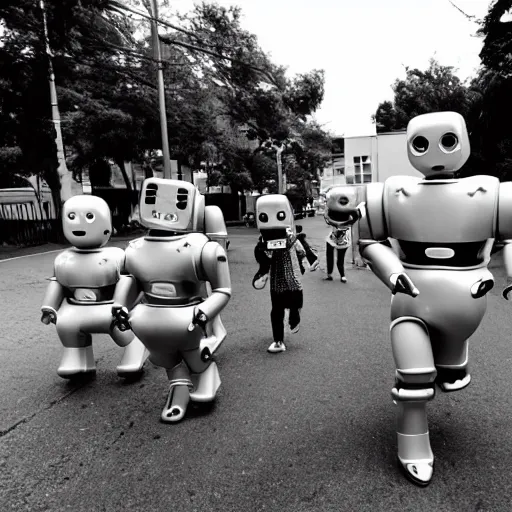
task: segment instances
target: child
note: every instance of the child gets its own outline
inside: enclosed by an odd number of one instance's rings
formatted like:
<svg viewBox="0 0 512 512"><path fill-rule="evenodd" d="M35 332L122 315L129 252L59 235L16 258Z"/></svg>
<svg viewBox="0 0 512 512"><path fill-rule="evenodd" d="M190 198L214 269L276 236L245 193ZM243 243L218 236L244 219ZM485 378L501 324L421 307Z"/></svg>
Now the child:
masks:
<svg viewBox="0 0 512 512"><path fill-rule="evenodd" d="M286 348L284 341L284 329L285 309L289 310L288 324L292 333L298 333L300 325L300 314L303 304L303 290L300 275L304 273L304 268L301 264L301 260L305 257L306 253L300 242L290 230L287 234L286 248L269 251L265 250L265 244L261 235L254 252L257 261L261 266L253 281L253 286L258 289L264 288L270 272L270 291L272 308L270 316L274 342L268 347L268 352L273 353L284 352Z"/></svg>
<svg viewBox="0 0 512 512"><path fill-rule="evenodd" d="M326 239L326 251L327 275L323 280L331 281L333 280L332 276L334 264L334 253L336 250L336 260L337 268L339 272L341 280L345 284L347 281L344 269L344 260L346 252L351 245L351 234L350 227L343 227L343 228L332 226L332 230Z"/></svg>

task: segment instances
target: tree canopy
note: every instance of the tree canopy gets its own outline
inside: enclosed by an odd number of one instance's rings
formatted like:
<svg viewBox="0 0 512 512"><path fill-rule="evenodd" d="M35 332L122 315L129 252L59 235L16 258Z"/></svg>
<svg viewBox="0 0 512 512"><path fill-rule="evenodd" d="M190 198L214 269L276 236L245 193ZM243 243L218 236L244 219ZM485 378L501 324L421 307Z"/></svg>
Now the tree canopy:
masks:
<svg viewBox="0 0 512 512"><path fill-rule="evenodd" d="M54 68L68 166L77 177L81 170L92 168L95 179L106 183L102 161L144 160L161 147L155 64L149 28L150 8L148 0L45 0L45 8L48 24L49 57L46 51L40 5L32 0L5 0L0 8L1 41L0 52L0 172L42 173L53 188L57 187L55 133L52 125L48 82L49 58ZM289 78L284 67L273 63L260 47L256 37L241 26L241 9L202 3L185 15L178 15L166 9L160 23L169 139L171 157L196 168L209 156L222 180L236 189L260 187L267 172L261 172L262 158L253 154L254 149L268 140L293 142L301 151L296 156L297 166L310 173L320 164L326 145L320 149L319 139L326 143L328 135L309 118L321 104L324 92L324 74L319 70ZM240 127L245 129L241 138Z"/></svg>

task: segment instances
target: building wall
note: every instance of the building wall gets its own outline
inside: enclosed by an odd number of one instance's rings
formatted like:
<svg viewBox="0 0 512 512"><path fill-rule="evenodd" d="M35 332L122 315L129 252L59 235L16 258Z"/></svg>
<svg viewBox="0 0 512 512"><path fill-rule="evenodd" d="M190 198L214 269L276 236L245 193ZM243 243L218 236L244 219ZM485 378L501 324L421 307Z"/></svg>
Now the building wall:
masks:
<svg viewBox="0 0 512 512"><path fill-rule="evenodd" d="M346 184L345 171L345 159L344 155L334 155L329 165L324 168L322 177L321 178L321 184L320 188L322 192L333 186L344 185Z"/></svg>
<svg viewBox="0 0 512 512"><path fill-rule="evenodd" d="M372 182L383 182L391 176L401 175L423 177L409 162L406 149L406 131L367 136L350 137L345 140L345 171L347 184L362 184Z"/></svg>
<svg viewBox="0 0 512 512"><path fill-rule="evenodd" d="M347 184L359 184L368 183L372 181L376 181L375 177L377 161L377 147L375 141L375 136L363 136L359 137L349 137L345 139L345 172Z"/></svg>
<svg viewBox="0 0 512 512"><path fill-rule="evenodd" d="M424 176L412 166L409 161L406 148L407 141L406 136L406 131L398 132L380 134L376 137L377 141L377 157L378 155L376 174L374 181L384 182L389 176L403 175L420 177Z"/></svg>

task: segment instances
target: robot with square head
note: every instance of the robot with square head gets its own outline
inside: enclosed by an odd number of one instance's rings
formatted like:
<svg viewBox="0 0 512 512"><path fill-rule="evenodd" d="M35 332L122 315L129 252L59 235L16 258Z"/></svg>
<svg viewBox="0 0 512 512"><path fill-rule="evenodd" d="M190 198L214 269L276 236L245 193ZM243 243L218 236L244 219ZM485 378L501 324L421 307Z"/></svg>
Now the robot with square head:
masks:
<svg viewBox="0 0 512 512"><path fill-rule="evenodd" d="M261 289L265 287L269 276L271 259L264 256L263 252L268 251L282 250L287 248L290 243L296 240L294 216L292 207L287 197L283 194L267 194L259 197L256 202L256 218L257 226L260 231L260 243L255 251L255 257L260 266L253 279L253 287L257 289ZM264 251L259 250L264 247Z"/></svg>
<svg viewBox="0 0 512 512"><path fill-rule="evenodd" d="M141 192L140 203L141 223L150 230L147 235L131 242L125 252L127 270L137 283L140 294L138 302L130 311L122 301L113 306L112 313L121 329L131 329L147 348L151 362L166 369L170 382L169 394L161 416L163 422L178 422L184 417L189 401L210 402L214 400L221 381L217 366L211 357L227 335L219 315L231 298L231 284L226 252L219 243L210 239L207 234L212 233L212 238L225 230L222 213L218 207L204 207L205 199L194 185L183 181L154 178L144 180Z"/></svg>
<svg viewBox="0 0 512 512"><path fill-rule="evenodd" d="M496 177L482 175L459 179L457 173L471 153L464 118L453 111L421 115L411 120L407 129L407 150L410 162L425 177L394 176L381 183L368 183L360 230L359 251L375 274L392 291L390 336L396 371L392 397L398 408L397 437L399 462L407 477L420 486L428 485L433 475L434 457L430 446L426 408L426 403L434 398L436 384L444 392L461 390L469 384L471 379L468 369L468 340L478 327L486 311L487 294L494 284L488 265L494 238L502 238L505 243L504 255L507 274L512 276L512 183L500 183ZM379 242L389 237L397 241L400 255ZM506 299L512 287L507 287L503 293Z"/></svg>
<svg viewBox="0 0 512 512"><path fill-rule="evenodd" d="M51 279L42 306L42 323L54 323L59 337L64 347L64 352L57 374L65 379L96 373L91 334L108 333L117 345L125 348L123 358L117 369L119 376L128 377L141 373L147 354L145 348L133 334L120 331L112 322L111 309L114 302L122 302L131 305L136 297L135 280L124 274L124 250L113 247L104 247L109 240L112 231L111 214L107 203L97 196L81 195L70 198L64 205L62 216L64 236L74 246L60 253L54 261L54 275Z"/></svg>

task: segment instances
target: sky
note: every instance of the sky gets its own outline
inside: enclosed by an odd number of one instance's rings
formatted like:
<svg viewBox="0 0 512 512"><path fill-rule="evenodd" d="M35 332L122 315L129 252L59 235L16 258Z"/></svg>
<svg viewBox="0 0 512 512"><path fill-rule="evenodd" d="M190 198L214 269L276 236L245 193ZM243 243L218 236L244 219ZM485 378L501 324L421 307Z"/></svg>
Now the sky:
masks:
<svg viewBox="0 0 512 512"><path fill-rule="evenodd" d="M257 36L260 46L278 64L287 66L289 76L319 68L325 70L325 93L323 103L314 116L328 130L336 135L352 136L375 133L371 118L382 101L394 99L391 86L396 79L405 77L405 66L426 70L430 58L434 57L442 65L454 67L459 78L464 79L474 76L480 63L481 39L474 36L479 25L470 21L447 0L216 0L221 6L239 5L243 12L242 26ZM469 15L483 18L488 10L490 0L452 0L456 5ZM190 10L195 2L191 0L171 0L172 7L182 12Z"/></svg>

